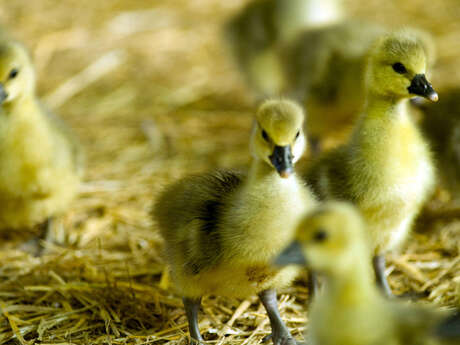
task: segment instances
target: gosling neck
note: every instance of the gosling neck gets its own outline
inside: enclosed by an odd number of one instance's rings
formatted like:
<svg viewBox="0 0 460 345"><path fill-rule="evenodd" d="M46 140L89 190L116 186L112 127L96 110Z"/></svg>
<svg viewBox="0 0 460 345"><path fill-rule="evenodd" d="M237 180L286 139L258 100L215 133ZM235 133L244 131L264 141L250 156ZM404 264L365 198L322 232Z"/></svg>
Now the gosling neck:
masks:
<svg viewBox="0 0 460 345"><path fill-rule="evenodd" d="M368 265L366 260L360 260L360 262L353 265L349 265L348 269L332 276L326 276L325 298L328 299L334 300L342 305L349 305L358 304L374 298L378 292L376 289L372 270L369 263Z"/></svg>
<svg viewBox="0 0 460 345"><path fill-rule="evenodd" d="M39 106L34 93L26 93L17 97L13 100L9 102L3 103L2 107L6 114L16 114L29 113L30 115L30 110L33 109L38 108Z"/></svg>
<svg viewBox="0 0 460 345"><path fill-rule="evenodd" d="M406 116L408 113L407 109L408 105L408 98L404 98L400 97L382 95L370 92L368 92L367 97L367 102L365 106L364 116L367 118L382 118L390 120L397 120L401 118Z"/></svg>

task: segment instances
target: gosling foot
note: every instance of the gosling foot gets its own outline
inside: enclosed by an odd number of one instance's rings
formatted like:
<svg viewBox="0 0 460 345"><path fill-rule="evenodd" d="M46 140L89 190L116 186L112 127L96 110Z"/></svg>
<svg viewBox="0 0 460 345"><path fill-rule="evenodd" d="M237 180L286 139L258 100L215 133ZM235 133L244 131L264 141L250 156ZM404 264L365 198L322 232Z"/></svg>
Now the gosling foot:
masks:
<svg viewBox="0 0 460 345"><path fill-rule="evenodd" d="M386 261L384 255L376 255L373 259L373 265L378 286L380 287L384 295L388 298L394 298L407 299L415 301L425 297L427 297L428 292L421 292L409 291L399 295L393 293L387 279L385 275Z"/></svg>
<svg viewBox="0 0 460 345"><path fill-rule="evenodd" d="M289 331L287 327L282 320L278 310L276 292L274 289L270 289L260 292L259 297L267 312L270 322L272 330L272 334L264 338L264 342L271 338L274 345L296 345L298 344Z"/></svg>
<svg viewBox="0 0 460 345"><path fill-rule="evenodd" d="M429 296L429 292L427 291L420 292L414 291L408 291L398 295L396 295L396 297L404 299L407 299L412 301L416 301Z"/></svg>
<svg viewBox="0 0 460 345"><path fill-rule="evenodd" d="M290 333L288 335L278 336L276 339L273 333L266 336L262 339L262 343L268 342L271 338L272 339L274 344L277 345L303 345L303 343L298 342L294 339Z"/></svg>

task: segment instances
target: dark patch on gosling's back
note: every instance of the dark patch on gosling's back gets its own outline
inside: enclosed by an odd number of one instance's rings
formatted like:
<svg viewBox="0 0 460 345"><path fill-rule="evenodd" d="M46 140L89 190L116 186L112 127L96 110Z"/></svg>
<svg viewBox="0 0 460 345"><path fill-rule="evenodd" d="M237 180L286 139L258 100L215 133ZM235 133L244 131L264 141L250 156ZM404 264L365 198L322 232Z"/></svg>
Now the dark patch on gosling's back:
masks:
<svg viewBox="0 0 460 345"><path fill-rule="evenodd" d="M188 257L186 264L186 268L189 273L195 275L205 270L214 266L219 262L222 248L219 227L224 210L230 196L240 186L243 179L243 174L232 171L218 171L200 177L200 182L202 187L205 191L206 198L199 205L197 214L194 218L200 221L198 236L195 246L199 247L195 255Z"/></svg>
<svg viewBox="0 0 460 345"><path fill-rule="evenodd" d="M202 224L201 230L208 234L208 235L215 231L218 221L220 210L224 204L220 201L216 200L206 200L203 206L202 214L197 218L203 221L203 226Z"/></svg>
<svg viewBox="0 0 460 345"><path fill-rule="evenodd" d="M215 173L207 176L211 193L211 197L205 201L201 210L200 214L197 218L201 220L203 223L201 230L208 235L212 233L216 232L220 219L222 215L222 211L226 201L225 199L230 194L234 192L237 187L242 183L242 174L234 171L218 171Z"/></svg>

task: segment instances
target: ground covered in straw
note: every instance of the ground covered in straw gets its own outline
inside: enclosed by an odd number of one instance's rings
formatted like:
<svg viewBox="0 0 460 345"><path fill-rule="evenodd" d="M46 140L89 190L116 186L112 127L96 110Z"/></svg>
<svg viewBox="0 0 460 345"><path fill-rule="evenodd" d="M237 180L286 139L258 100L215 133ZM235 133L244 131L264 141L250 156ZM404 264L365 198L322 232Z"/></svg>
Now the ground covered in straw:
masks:
<svg viewBox="0 0 460 345"><path fill-rule="evenodd" d="M161 288L162 264L161 253L162 243L148 215L149 209L159 190L166 184L186 174L216 167L243 166L248 162L247 143L252 108L248 92L220 42L220 26L247 1L189 0L162 0L151 2L140 0L89 1L15 0L1 3L0 22L30 47L37 68L40 94L48 106L67 120L79 135L87 152L87 174L79 196L68 212L53 223L53 232L57 243L46 247L45 255L37 258L17 249L23 234L11 235L2 241L0 256L0 344L120 344L187 343L187 328L180 298ZM445 191L439 191L417 224L417 231L401 256L390 256L390 281L397 293L410 289L429 292L426 300L442 306L460 306L460 215L453 210ZM426 28L436 36L439 50L438 64L433 74L433 84L441 88L460 84L460 20L460 5L457 0L429 1L423 0L349 1L350 13L393 26L408 23ZM251 344L259 342L270 331L263 308L255 297L243 301L208 296L204 301L200 326L206 339L213 343ZM306 290L301 281L280 295L280 311L296 336L300 337L307 319L305 314Z"/></svg>

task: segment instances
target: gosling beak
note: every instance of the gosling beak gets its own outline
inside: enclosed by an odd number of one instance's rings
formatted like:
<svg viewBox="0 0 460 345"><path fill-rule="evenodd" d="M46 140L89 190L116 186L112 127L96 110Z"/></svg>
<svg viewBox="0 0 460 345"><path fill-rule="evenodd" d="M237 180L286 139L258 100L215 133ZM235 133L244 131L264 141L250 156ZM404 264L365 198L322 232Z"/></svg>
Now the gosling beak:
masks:
<svg viewBox="0 0 460 345"><path fill-rule="evenodd" d="M272 154L269 158L275 168L279 174L282 178L286 178L290 176L293 172L292 159L291 148L289 144L285 146L275 146L274 150Z"/></svg>
<svg viewBox="0 0 460 345"><path fill-rule="evenodd" d="M3 84L0 83L0 105L4 103L3 102L7 99L8 95L4 88Z"/></svg>
<svg viewBox="0 0 460 345"><path fill-rule="evenodd" d="M283 250L273 261L273 265L281 267L289 265L300 265L305 266L307 263L306 259L302 251L301 243L297 241L293 241L290 245Z"/></svg>
<svg viewBox="0 0 460 345"><path fill-rule="evenodd" d="M428 81L425 76L425 74L416 74L412 80L411 84L408 88L408 91L412 94L418 95L428 99L433 102L437 102L439 97L438 96L437 92L434 90L432 86Z"/></svg>

